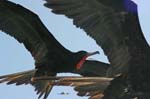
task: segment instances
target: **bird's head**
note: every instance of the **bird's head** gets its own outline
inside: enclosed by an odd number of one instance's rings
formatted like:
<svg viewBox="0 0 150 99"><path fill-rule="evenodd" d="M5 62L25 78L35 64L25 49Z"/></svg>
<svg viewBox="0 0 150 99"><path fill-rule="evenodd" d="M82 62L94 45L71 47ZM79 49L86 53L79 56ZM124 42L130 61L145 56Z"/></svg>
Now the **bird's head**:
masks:
<svg viewBox="0 0 150 99"><path fill-rule="evenodd" d="M76 69L79 70L82 66L86 59L90 56L97 54L99 54L99 51L92 52L80 51L76 53L76 58L77 56L76 61L77 61L76 64Z"/></svg>

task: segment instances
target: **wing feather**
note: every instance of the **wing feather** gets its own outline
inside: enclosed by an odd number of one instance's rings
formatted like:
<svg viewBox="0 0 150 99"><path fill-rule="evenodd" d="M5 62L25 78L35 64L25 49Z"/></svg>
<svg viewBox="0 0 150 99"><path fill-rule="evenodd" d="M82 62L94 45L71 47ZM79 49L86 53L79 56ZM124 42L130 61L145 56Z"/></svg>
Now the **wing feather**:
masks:
<svg viewBox="0 0 150 99"><path fill-rule="evenodd" d="M45 6L52 9L52 13L53 12L57 14L63 14L68 17L72 19L73 19L73 24L82 29L89 35L95 39L97 43L101 46L104 51L104 52L108 58L111 65L111 68L109 69L108 76L112 76L118 73L127 72L130 65L131 67L134 60L135 62L135 57L139 56L138 55L136 56L131 53L133 53L137 52L135 51L139 51L143 53L145 49L149 48L147 43L144 37L139 24L137 12L137 6L133 1L127 0L117 0L113 1L107 0L44 0L46 1Z"/></svg>
<svg viewBox="0 0 150 99"><path fill-rule="evenodd" d="M20 42L21 44L22 42L25 46L30 52L35 59L36 60L40 60L45 59L42 57L44 57L49 53L55 53L55 55L56 57L58 52L59 54L61 50L64 54L68 52L70 52L62 46L47 29L40 20L38 16L32 12L25 8L17 4L12 3L7 1L8 0L2 0L0 3L0 30L10 35Z"/></svg>

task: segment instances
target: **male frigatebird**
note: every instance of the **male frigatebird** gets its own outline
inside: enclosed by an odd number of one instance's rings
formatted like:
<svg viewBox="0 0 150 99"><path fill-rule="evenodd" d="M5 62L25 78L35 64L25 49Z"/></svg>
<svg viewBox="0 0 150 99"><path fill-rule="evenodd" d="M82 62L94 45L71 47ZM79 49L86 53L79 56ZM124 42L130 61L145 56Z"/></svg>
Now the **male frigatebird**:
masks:
<svg viewBox="0 0 150 99"><path fill-rule="evenodd" d="M15 38L18 42L23 43L27 50L31 53L34 58L35 62L35 70L28 71L9 75L3 76L0 77L1 81L0 82L8 82L8 84L16 83L16 85L25 84L30 84L34 86L36 91L38 95L39 93L39 98L44 95L44 99L46 99L51 90L53 81L42 81L36 82L34 81L34 77L45 76L54 76L58 73L65 72L72 72L77 69L79 69L86 59L87 57L98 53L97 51L92 53L89 53L84 51L80 51L75 53L68 50L61 45L47 29L40 20L38 16L32 12L25 8L19 5L6 0L0 0L0 30L1 30L6 33ZM32 77L32 82L31 80Z"/></svg>
<svg viewBox="0 0 150 99"><path fill-rule="evenodd" d="M45 6L52 9L52 13L53 12L57 14L63 14L72 19L73 19L73 24L82 29L89 35L95 39L97 43L101 46L104 51L105 55L107 56L111 66L107 72L108 76L112 77L117 74L121 74L120 76L113 80L109 87L104 93L104 99L128 99L137 97L138 98L146 99L150 99L150 76L149 78L150 72L150 48L143 35L139 22L138 17L137 6L133 1L129 0L44 0L46 1ZM115 89L120 87L121 89L117 90ZM123 87L121 87L121 83ZM127 96L131 96L130 98Z"/></svg>

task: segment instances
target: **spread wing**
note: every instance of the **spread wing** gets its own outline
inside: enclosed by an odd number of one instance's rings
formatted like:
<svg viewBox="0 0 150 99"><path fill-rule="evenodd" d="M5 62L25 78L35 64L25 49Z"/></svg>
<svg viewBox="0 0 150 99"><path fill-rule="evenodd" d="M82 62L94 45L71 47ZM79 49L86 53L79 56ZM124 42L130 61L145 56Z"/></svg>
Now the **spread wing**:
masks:
<svg viewBox="0 0 150 99"><path fill-rule="evenodd" d="M47 55L52 55L48 57L53 59L57 58L55 59L59 58L63 58L58 55L63 55L59 53L63 53L64 54L70 52L63 47L53 36L44 26L37 15L33 13L27 9L22 7L22 6L15 4L6 0L0 0L0 30L1 30L6 33L13 37L21 43L23 43L25 46L30 52L34 58L36 62L45 62L46 60ZM39 96L40 97L44 95L44 99L46 99L51 90L52 86L49 84L53 81L44 81L33 83L31 81L31 76L32 78L35 74L35 72L25 72L21 73L17 73L16 75L4 76L0 77L1 80L2 78L2 82L6 82L6 81L10 82L7 84L16 83L17 85L24 84L28 84L28 83L32 84L35 88L35 90ZM53 64L53 60L48 60L51 61L52 61Z"/></svg>
<svg viewBox="0 0 150 99"><path fill-rule="evenodd" d="M103 93L105 89L109 86L110 82L114 79L113 78L99 77L79 77L75 76L77 77L73 76L75 77L71 76L73 77L69 76L71 77L64 76L60 76L62 77L40 77L34 78L37 80L35 81L48 80L56 80L55 84L54 82L53 85L58 86L70 86L74 87L75 91L79 92L78 93L78 96L90 96L90 98L88 99L101 99L103 97Z"/></svg>
<svg viewBox="0 0 150 99"><path fill-rule="evenodd" d="M139 24L137 12L137 5L133 2L129 0L112 0L114 1L106 0L46 0L45 6L52 9L52 13L53 12L57 14L63 14L72 19L73 19L73 24L82 29L89 35L95 39L97 43L101 46L109 60L111 65L111 67L108 72L108 76L112 76L116 74L117 73L127 72L129 66L132 66L132 64L144 59L140 59L139 56L142 58L140 53L144 53L149 47L144 37Z"/></svg>
<svg viewBox="0 0 150 99"><path fill-rule="evenodd" d="M6 33L13 37L21 43L23 43L25 46L30 52L37 62L38 60L42 61L47 54L49 53L53 53L51 56L55 54L55 56L60 55L62 54L56 54L59 53L64 52L64 55L68 50L65 49L54 37L46 28L40 20L38 16L32 12L25 8L17 4L12 3L7 1L8 0L1 0L0 3L0 30L1 30Z"/></svg>

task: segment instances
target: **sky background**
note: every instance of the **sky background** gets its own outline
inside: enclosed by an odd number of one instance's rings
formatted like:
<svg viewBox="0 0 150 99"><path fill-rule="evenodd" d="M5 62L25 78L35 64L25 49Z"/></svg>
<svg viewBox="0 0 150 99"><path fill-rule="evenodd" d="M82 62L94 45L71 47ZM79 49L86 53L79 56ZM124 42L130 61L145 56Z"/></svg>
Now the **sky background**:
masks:
<svg viewBox="0 0 150 99"><path fill-rule="evenodd" d="M51 13L49 9L45 8L43 5L44 1L40 0L9 0L18 3L38 14L42 21L60 43L68 49L75 52L80 50L93 51L100 50L101 54L93 57L92 58L103 61L104 62L108 62L107 59L102 52L102 50L98 47L93 39L86 35L83 30L79 29L78 29L72 24L72 20L65 17L61 15L55 15ZM18 43L15 39L1 32L0 33L0 75L8 74L22 71L29 70L34 68L34 61L30 54L25 48L22 44ZM27 86L17 86L17 87L13 85L6 86L5 84L0 84L0 98L3 99L37 99L37 96L35 92L33 87L29 85ZM149 43L150 41L150 33L149 35L150 29L150 19L149 21L150 16L150 12L149 7L150 1L148 0L135 0L138 4L139 8L139 16L141 24L142 29L146 38ZM54 87L51 93L48 98L49 99L87 99L87 97L77 97L75 92L74 92L72 88L68 87ZM70 94L68 95L60 95L61 92L66 92Z"/></svg>

